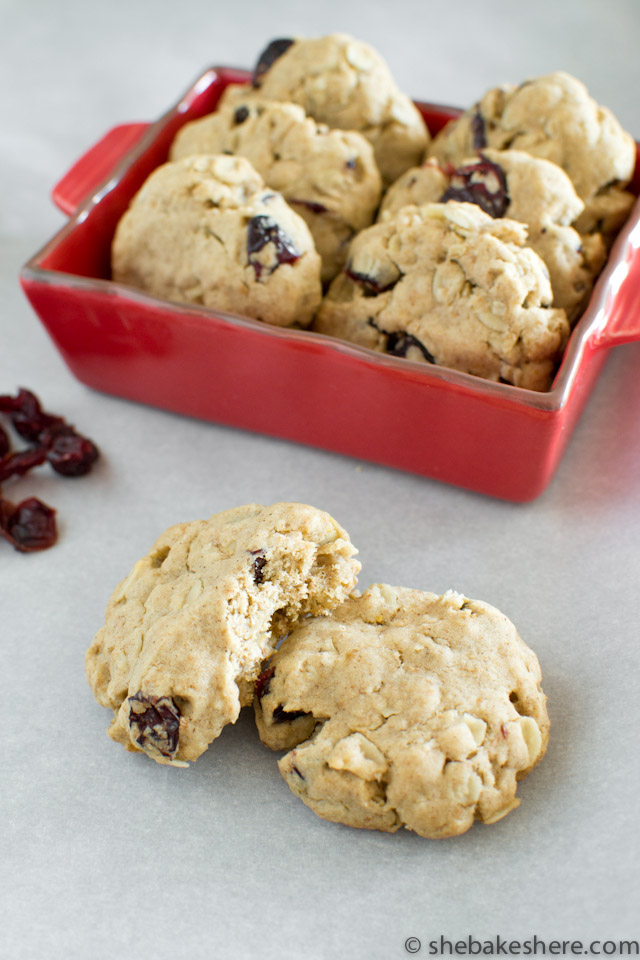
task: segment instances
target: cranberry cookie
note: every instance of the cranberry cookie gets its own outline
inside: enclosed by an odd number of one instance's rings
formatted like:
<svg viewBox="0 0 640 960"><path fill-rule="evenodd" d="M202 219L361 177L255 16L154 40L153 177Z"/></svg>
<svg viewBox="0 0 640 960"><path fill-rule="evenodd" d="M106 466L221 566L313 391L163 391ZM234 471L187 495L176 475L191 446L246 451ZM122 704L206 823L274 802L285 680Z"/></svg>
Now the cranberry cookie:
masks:
<svg viewBox="0 0 640 960"><path fill-rule="evenodd" d="M284 503L266 507L250 505L220 513L208 520L179 524L166 531L114 592L108 604L105 625L99 630L86 658L88 680L98 702L114 711L109 735L132 751L143 751L157 762L178 765L197 759L227 724L236 721L241 707L252 702L254 683L264 658L272 652L278 639L304 616L324 614L347 597L354 587L360 566L346 532L327 513L303 504Z"/></svg>
<svg viewBox="0 0 640 960"><path fill-rule="evenodd" d="M552 161L564 168L586 208L574 224L581 234L595 230L609 236L617 230L628 214L635 198L624 189L632 177L636 154L634 141L609 110L596 104L581 81L564 72L555 73L523 82L520 86L506 85L489 90L481 100L459 118L450 122L433 141L432 152L441 163L457 166L477 151L490 147L500 150L517 149Z"/></svg>
<svg viewBox="0 0 640 960"><path fill-rule="evenodd" d="M386 193L378 220L390 219L404 205L453 200L475 203L492 217L506 217L527 224L527 243L542 259L548 268L553 294L553 306L565 309L570 320L576 320L588 300L594 281L606 260L606 247L599 233L582 236L569 225L584 211L584 203L578 196L569 178L557 164L518 150L497 151L487 148L476 158L468 159L456 170L443 170L433 157L422 165L406 172Z"/></svg>
<svg viewBox="0 0 640 960"><path fill-rule="evenodd" d="M361 597L348 600L327 617L305 620L286 638L258 682L255 710L260 737L269 748L290 750L278 764L291 790L321 817L352 826L394 832L403 826L431 839L462 834L477 820L493 824L519 805L517 784L545 754L549 724L538 661L507 618L495 608L450 591L443 596L374 584Z"/></svg>
<svg viewBox="0 0 640 960"><path fill-rule="evenodd" d="M194 154L238 154L248 159L269 187L280 192L288 203L307 222L322 262L322 281L329 282L344 265L349 242L355 233L372 223L380 200L381 180L370 143L360 134L354 131L332 130L308 117L298 104L248 99L246 103L225 107L182 128L172 145L170 157L175 159Z"/></svg>
<svg viewBox="0 0 640 960"><path fill-rule="evenodd" d="M365 229L353 241L345 269L333 282L314 321L315 330L398 356L441 365L534 390L547 390L568 337L569 325L564 311L550 307L552 295L545 263L525 245L526 231L524 225L508 219L493 219L476 205L454 201L402 208L393 219Z"/></svg>
<svg viewBox="0 0 640 960"><path fill-rule="evenodd" d="M254 71L252 87L262 98L299 103L308 115L332 128L359 131L372 143L379 169L386 184L393 182L403 171L421 161L430 138L423 118L413 103L397 86L385 62L373 48L345 34L338 33L318 38L279 39L271 42L261 55ZM246 87L228 87L221 103L238 103L246 94Z"/></svg>
<svg viewBox="0 0 640 960"><path fill-rule="evenodd" d="M112 247L112 278L161 298L241 314L279 326L307 326L321 299L321 263L306 222L290 208L279 194L268 188L248 160L241 157L214 155L188 157L159 166L142 186L118 224Z"/></svg>

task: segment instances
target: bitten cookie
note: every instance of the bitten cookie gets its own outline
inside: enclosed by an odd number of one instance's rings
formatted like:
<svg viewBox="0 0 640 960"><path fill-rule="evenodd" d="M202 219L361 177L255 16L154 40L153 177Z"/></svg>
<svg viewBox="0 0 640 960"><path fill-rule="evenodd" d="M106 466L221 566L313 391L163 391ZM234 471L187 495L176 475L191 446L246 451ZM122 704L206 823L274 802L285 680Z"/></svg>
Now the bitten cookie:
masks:
<svg viewBox="0 0 640 960"><path fill-rule="evenodd" d="M538 661L507 618L491 606L450 591L441 597L415 590L373 584L361 597L348 600L326 618L305 620L285 640L258 681L255 704L257 723L263 743L274 749L289 749L278 765L291 790L322 818L357 827L393 832L404 826L429 839L461 835L477 820L492 824L518 806L517 782L529 773L546 751L549 724Z"/></svg>
<svg viewBox="0 0 640 960"><path fill-rule="evenodd" d="M354 234L372 222L380 199L381 180L370 143L361 135L353 131L331 130L307 117L300 105L250 99L246 103L225 107L212 114L187 124L178 134L171 148L170 159L176 159L193 154L238 154L248 159L269 187L280 192L288 203L307 222L322 262L322 281L328 283L339 271L345 262L348 245Z"/></svg>
<svg viewBox="0 0 640 960"><path fill-rule="evenodd" d="M609 235L617 230L627 215L635 198L624 190L632 177L635 161L635 144L630 134L626 133L611 112L594 101L583 84L567 73L556 72L523 82L520 86L506 85L488 91L481 100L459 118L450 122L433 141L431 152L443 164L458 166L477 151L489 147L501 150L516 149L553 161L565 170L586 207L574 225L580 233L595 231Z"/></svg>
<svg viewBox="0 0 640 960"><path fill-rule="evenodd" d="M530 249L525 247L526 227L512 220L491 218L474 204L453 202L403 208L392 220L365 229L353 240L345 270L333 281L313 324L317 331L409 359L438 364L533 390L547 390L570 330L564 310L549 307L552 295L545 263Z"/></svg>
<svg viewBox="0 0 640 960"><path fill-rule="evenodd" d="M321 263L306 223L290 208L278 193L266 188L261 177L244 157L214 156L191 156L159 167L147 179L118 224L112 247L112 278L163 299L241 314L279 326L307 326L321 299Z"/></svg>
<svg viewBox="0 0 640 960"><path fill-rule="evenodd" d="M248 505L213 516L210 520L179 524L168 529L113 593L107 608L105 625L99 630L86 658L87 676L97 701L115 713L108 734L130 750L143 752L160 763L179 765L197 759L227 724L235 722L242 706L252 703L253 686L262 662L273 650L278 639L302 617L326 613L353 591L360 565L354 558L356 551L342 527L325 512L303 504L283 503L267 507Z"/></svg>
<svg viewBox="0 0 640 960"><path fill-rule="evenodd" d="M594 281L606 259L606 247L599 233L582 236L569 225L583 212L584 206L566 173L556 164L518 150L497 151L487 148L477 157L465 160L456 170L443 170L434 158L408 171L389 189L382 204L378 220L390 219L404 205L453 200L475 203L492 217L506 217L524 223L528 227L526 244L542 258L548 268L553 294L553 306L565 309L570 320L576 319L588 300Z"/></svg>
<svg viewBox="0 0 640 960"><path fill-rule="evenodd" d="M359 131L371 142L379 169L385 183L390 184L406 169L420 162L430 139L424 120L412 101L399 89L383 59L373 48L345 34L338 33L318 38L277 39L271 42L260 56L253 75L253 89L266 99L299 103L308 115L332 128ZM237 103L247 92L238 87L228 87L221 103Z"/></svg>

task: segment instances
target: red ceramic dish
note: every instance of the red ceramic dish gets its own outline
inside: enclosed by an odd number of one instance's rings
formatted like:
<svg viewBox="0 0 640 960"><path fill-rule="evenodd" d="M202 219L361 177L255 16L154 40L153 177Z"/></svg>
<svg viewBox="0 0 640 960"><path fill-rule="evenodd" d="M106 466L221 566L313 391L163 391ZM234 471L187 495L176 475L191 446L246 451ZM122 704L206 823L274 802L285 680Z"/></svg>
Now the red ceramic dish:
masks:
<svg viewBox="0 0 640 960"><path fill-rule="evenodd" d="M176 105L155 124L129 124L114 128L79 160L53 191L54 201L71 217L67 225L24 266L20 277L24 291L72 372L83 382L98 390L200 418L285 438L421 474L504 499L527 502L541 493L554 474L568 439L611 346L640 339L640 203L619 237L584 315L574 331L551 390L542 394L488 381L456 371L388 356L314 333L276 328L247 318L162 301L110 281L110 243L118 220L149 173L166 159L170 143L181 124L212 111L227 84L248 81L248 73L228 68L212 68L203 74ZM433 133L459 110L419 103Z"/></svg>

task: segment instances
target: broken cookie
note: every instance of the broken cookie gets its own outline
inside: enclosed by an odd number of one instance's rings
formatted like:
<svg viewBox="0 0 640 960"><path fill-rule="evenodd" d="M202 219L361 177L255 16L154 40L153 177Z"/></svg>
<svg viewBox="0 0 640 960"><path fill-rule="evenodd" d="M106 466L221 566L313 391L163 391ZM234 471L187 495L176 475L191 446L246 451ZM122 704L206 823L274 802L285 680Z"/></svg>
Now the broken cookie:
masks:
<svg viewBox="0 0 640 960"><path fill-rule="evenodd" d="M346 532L330 515L313 507L294 503L282 503L267 507L249 504L203 520L179 524L167 530L114 592L108 604L105 624L99 631L85 658L89 683L99 703L114 710L109 735L132 751L143 751L157 762L178 765L197 759L227 724L236 721L242 706L250 704L262 661L272 653L278 640L302 618L327 613L353 591L360 566Z"/></svg>

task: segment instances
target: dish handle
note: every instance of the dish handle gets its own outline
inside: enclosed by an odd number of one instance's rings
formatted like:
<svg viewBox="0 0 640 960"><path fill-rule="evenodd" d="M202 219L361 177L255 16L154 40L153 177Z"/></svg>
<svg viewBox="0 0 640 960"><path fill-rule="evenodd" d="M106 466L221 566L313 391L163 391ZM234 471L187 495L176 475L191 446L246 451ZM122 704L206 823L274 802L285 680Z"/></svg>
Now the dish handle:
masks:
<svg viewBox="0 0 640 960"><path fill-rule="evenodd" d="M597 331L593 342L595 347L607 348L640 340L640 218L628 237L625 259L618 264L609 280L609 306L605 308L606 324Z"/></svg>
<svg viewBox="0 0 640 960"><path fill-rule="evenodd" d="M72 215L81 203L108 175L122 158L140 139L149 126L149 123L129 123L113 127L95 144L86 151L54 187L51 196L57 207L65 214Z"/></svg>

